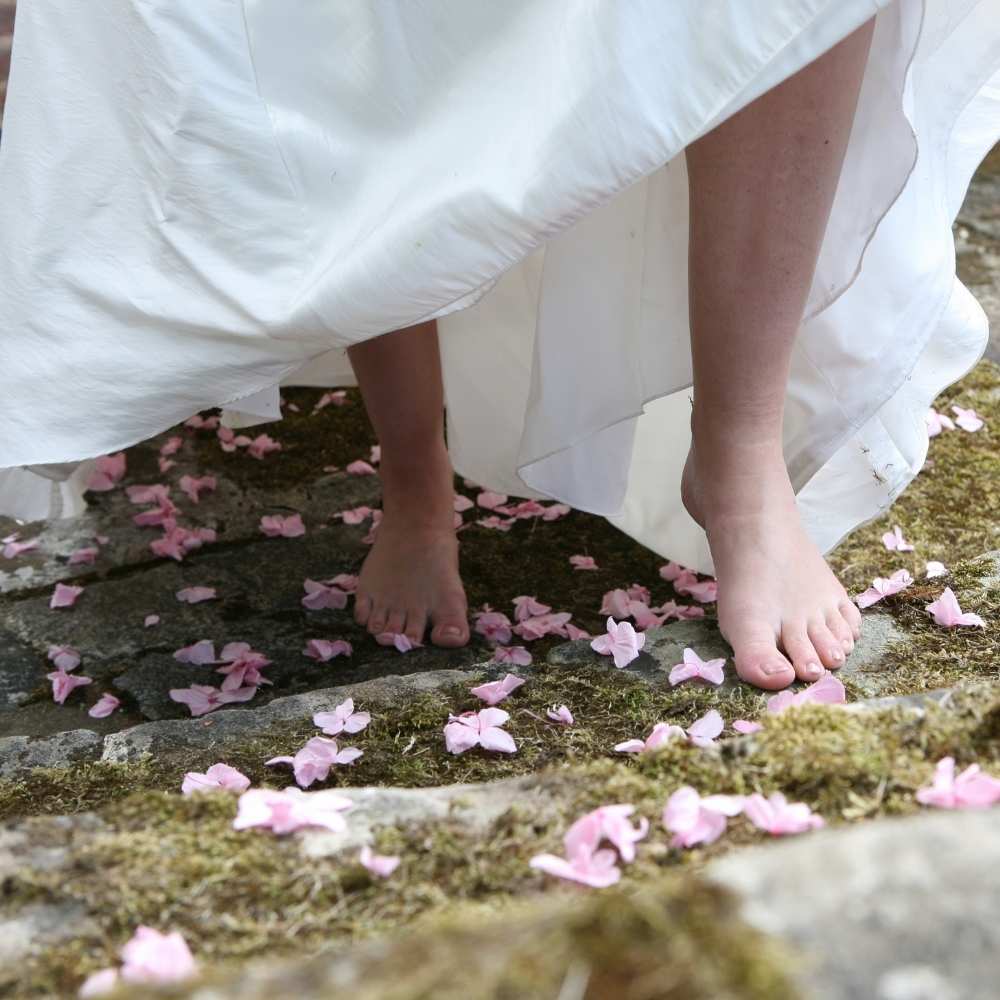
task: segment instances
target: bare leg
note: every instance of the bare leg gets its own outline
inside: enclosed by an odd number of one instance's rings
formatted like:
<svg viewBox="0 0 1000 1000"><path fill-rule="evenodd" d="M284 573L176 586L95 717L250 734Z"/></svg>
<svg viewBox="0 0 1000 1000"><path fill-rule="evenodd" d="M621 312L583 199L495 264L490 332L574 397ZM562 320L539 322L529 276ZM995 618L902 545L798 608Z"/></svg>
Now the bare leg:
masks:
<svg viewBox="0 0 1000 1000"><path fill-rule="evenodd" d="M782 417L792 346L800 324L850 132L873 29L871 21L826 54L691 145L687 151L690 191L690 312L694 369L693 445L684 474L684 503L706 529L719 581L719 626L734 649L737 672L748 682L770 689L786 687L796 676L809 681L842 664L859 634L860 615L801 527L781 450Z"/></svg>
<svg viewBox="0 0 1000 1000"><path fill-rule="evenodd" d="M444 439L442 382L436 323L430 322L375 338L350 349L349 355L382 450L383 519L361 573L354 617L375 636L384 632L403 633L416 642L422 641L427 624L432 625L431 640L441 646L459 646L468 642L467 604L458 569L458 542L454 531L452 471Z"/></svg>

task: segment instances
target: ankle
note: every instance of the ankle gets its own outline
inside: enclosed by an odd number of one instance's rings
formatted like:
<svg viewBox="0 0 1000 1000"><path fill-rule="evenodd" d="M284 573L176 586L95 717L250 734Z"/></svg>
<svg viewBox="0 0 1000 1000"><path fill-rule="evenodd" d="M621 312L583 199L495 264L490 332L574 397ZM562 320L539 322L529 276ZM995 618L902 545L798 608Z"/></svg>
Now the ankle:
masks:
<svg viewBox="0 0 1000 1000"><path fill-rule="evenodd" d="M392 523L405 525L408 530L453 530L454 499L453 474L446 447L442 441L440 447L428 447L404 454L383 453L380 468L383 496L383 509L385 517Z"/></svg>

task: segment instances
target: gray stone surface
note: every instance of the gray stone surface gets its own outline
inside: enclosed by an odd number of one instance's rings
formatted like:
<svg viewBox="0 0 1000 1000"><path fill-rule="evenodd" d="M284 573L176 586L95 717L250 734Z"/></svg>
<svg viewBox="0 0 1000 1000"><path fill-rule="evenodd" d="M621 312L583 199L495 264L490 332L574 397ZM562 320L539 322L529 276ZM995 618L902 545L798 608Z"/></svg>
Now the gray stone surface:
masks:
<svg viewBox="0 0 1000 1000"><path fill-rule="evenodd" d="M842 680L851 682L866 699L880 696L892 682L892 675L885 662L884 655L893 644L906 641L907 634L892 616L884 613L868 611L864 616L861 639L856 643L854 650L837 673Z"/></svg>
<svg viewBox="0 0 1000 1000"><path fill-rule="evenodd" d="M699 619L671 623L660 628L647 630L643 653L623 670L654 684L666 684L671 668L682 661L684 647L691 647L704 659L725 657L728 661L725 670L725 682L715 690L721 698L741 687L732 664L732 650L721 636L713 619ZM837 674L845 680L850 680L867 697L877 697L891 682L891 674L887 674L882 667L882 659L889 645L907 639L907 634L890 615L870 611L865 616L863 634L845 665ZM594 652L586 639L557 646L549 652L549 664L567 667L582 663L603 665L611 670L615 669L610 659Z"/></svg>
<svg viewBox="0 0 1000 1000"><path fill-rule="evenodd" d="M349 813L349 823L345 831L308 830L301 833L300 844L305 855L312 858L335 855L354 850L372 842L374 830L387 826L404 827L449 819L460 824L469 833L488 830L495 821L515 804L525 806L539 816L543 815L552 797L542 791L531 777L504 780L474 785L455 785L421 789L368 787L337 789L338 793L356 803Z"/></svg>
<svg viewBox="0 0 1000 1000"><path fill-rule="evenodd" d="M31 692L40 684L45 682L45 662L42 656L15 637L4 631L0 631L0 713L10 712L22 706L28 699Z"/></svg>
<svg viewBox="0 0 1000 1000"><path fill-rule="evenodd" d="M199 462L190 439L175 457L179 463L164 476L156 466L156 450L171 436L169 432L130 448L126 483L168 482L173 485L171 498L180 510L180 524L214 528L218 535L217 547L260 540L259 518L266 513L301 513L308 530L323 526L334 512L363 504L376 505L380 487L375 477L352 477L343 473L325 474L317 469L315 479L294 486L266 489L234 483L216 468L209 469ZM89 508L77 518L19 525L0 517L0 537L17 529L22 540L40 537L40 548L11 560L0 558L0 594L31 592L76 578L91 578L124 568L145 567L161 561L149 549L150 542L160 536L160 529L137 527L131 518L149 506L131 504L122 486L106 493L88 493ZM183 474L199 476L210 473L217 478L216 491L203 493L196 505L176 485ZM96 534L108 537L95 563L69 567L67 558L75 549L93 545ZM212 546L204 547L202 554L212 551ZM187 558L196 563L198 554ZM363 531L353 532L359 539Z"/></svg>
<svg viewBox="0 0 1000 1000"><path fill-rule="evenodd" d="M1000 982L1000 892L1000 809L982 812L928 813L901 820L876 821L841 830L830 830L728 855L708 866L707 875L741 895L743 916L760 929L792 943L806 955L799 976L805 997L819 1000L995 1000Z"/></svg>
<svg viewBox="0 0 1000 1000"><path fill-rule="evenodd" d="M357 684L310 691L274 700L256 709L218 710L203 717L179 720L164 720L139 725L105 737L102 760L120 762L134 759L145 753L164 753L201 747L222 748L229 742L239 742L272 724L283 720L306 719L316 712L330 709L348 697L353 697L359 707L394 704L418 694L434 691L470 679L469 673L458 670L434 670L405 675L388 675Z"/></svg>
<svg viewBox="0 0 1000 1000"><path fill-rule="evenodd" d="M84 729L76 729L45 737L13 736L0 739L0 777L9 778L23 776L35 768L57 767L78 762L99 759L101 752L101 738L97 733Z"/></svg>
<svg viewBox="0 0 1000 1000"><path fill-rule="evenodd" d="M97 925L89 918L85 907L74 903L52 904L39 903L21 908L16 914L6 919L0 912L0 970L5 968L13 981L13 964L49 947L97 931ZM0 971L0 985L6 973Z"/></svg>

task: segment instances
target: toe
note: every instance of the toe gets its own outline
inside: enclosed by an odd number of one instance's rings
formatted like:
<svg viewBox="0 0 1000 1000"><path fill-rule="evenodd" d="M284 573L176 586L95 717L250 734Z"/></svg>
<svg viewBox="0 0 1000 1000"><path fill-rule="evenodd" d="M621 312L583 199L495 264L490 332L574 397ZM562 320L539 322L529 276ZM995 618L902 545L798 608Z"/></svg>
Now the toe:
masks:
<svg viewBox="0 0 1000 1000"><path fill-rule="evenodd" d="M734 650L734 660L737 673L744 681L767 690L777 690L787 687L795 678L791 663L778 651L773 633L765 626L749 625L743 628L729 629L728 639Z"/></svg>
<svg viewBox="0 0 1000 1000"><path fill-rule="evenodd" d="M809 622L808 634L813 646L818 654L822 665L829 669L837 669L842 666L845 660L845 654L842 641L835 636L823 619L816 619Z"/></svg>
<svg viewBox="0 0 1000 1000"><path fill-rule="evenodd" d="M421 608L412 607L407 611L404 629L404 633L411 642L415 644L423 644L427 621L426 612Z"/></svg>
<svg viewBox="0 0 1000 1000"><path fill-rule="evenodd" d="M457 647L465 645L469 640L469 627L467 617L467 606L464 593L460 591L449 595L442 602L437 612L432 615L433 627L431 633L431 641L436 645L447 647Z"/></svg>
<svg viewBox="0 0 1000 1000"><path fill-rule="evenodd" d="M360 591L356 594L354 605L354 618L355 622L362 626L366 625L369 619L372 608L372 600L367 594Z"/></svg>
<svg viewBox="0 0 1000 1000"><path fill-rule="evenodd" d="M811 683L819 679L824 673L821 658L810 638L805 624L789 624L782 629L782 645L794 668L795 674L800 680Z"/></svg>
<svg viewBox="0 0 1000 1000"><path fill-rule="evenodd" d="M853 602L846 600L840 603L838 608L842 616L848 624L851 629L853 637L855 641L859 640L861 636L862 618L861 612Z"/></svg>
<svg viewBox="0 0 1000 1000"><path fill-rule="evenodd" d="M839 610L832 609L827 613L826 620L827 627L841 645L846 656L852 652L854 647L854 641L852 629Z"/></svg>
<svg viewBox="0 0 1000 1000"><path fill-rule="evenodd" d="M384 606L375 604L369 615L367 623L367 628L370 634L377 636L385 632L388 615L388 609Z"/></svg>
<svg viewBox="0 0 1000 1000"><path fill-rule="evenodd" d="M406 616L405 610L391 609L386 617L386 623L383 631L395 635L403 633Z"/></svg>

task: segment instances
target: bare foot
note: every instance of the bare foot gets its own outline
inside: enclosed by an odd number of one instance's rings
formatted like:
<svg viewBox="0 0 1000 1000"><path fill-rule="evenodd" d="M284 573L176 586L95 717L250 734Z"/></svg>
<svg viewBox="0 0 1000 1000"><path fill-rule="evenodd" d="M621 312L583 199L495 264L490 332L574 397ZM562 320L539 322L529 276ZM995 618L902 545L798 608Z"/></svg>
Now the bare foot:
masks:
<svg viewBox="0 0 1000 1000"><path fill-rule="evenodd" d="M840 668L860 634L861 615L802 528L780 447L752 443L744 446L729 444L722 448L704 449L714 457L711 462L692 446L683 475L682 499L691 516L706 529L719 583L718 613L721 632L733 648L737 672L743 680L771 691L785 687L797 679L813 682L827 669Z"/></svg>
<svg viewBox="0 0 1000 1000"><path fill-rule="evenodd" d="M454 528L452 472L443 442L440 452L427 461L395 463L384 454L380 471L383 485L383 517L372 548L362 568L355 603L355 620L375 636L385 633L404 633L414 644L423 642L427 625L431 625L431 641L438 646L459 647L469 641L466 597L459 573L458 543Z"/></svg>

